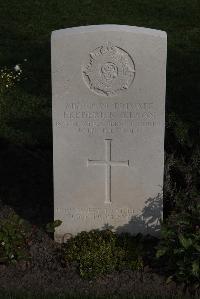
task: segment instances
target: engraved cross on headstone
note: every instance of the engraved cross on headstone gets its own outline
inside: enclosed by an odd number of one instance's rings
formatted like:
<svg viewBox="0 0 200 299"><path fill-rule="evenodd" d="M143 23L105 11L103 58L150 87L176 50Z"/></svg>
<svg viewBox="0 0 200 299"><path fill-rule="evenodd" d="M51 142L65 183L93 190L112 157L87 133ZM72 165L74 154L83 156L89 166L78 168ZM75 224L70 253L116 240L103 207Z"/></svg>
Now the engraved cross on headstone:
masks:
<svg viewBox="0 0 200 299"><path fill-rule="evenodd" d="M105 203L111 203L111 167L114 166L129 166L129 160L125 161L112 161L111 156L111 143L112 139L105 139L105 160L92 160L88 159L87 164L87 166L94 165L105 165L106 167L106 183L105 181L106 194Z"/></svg>

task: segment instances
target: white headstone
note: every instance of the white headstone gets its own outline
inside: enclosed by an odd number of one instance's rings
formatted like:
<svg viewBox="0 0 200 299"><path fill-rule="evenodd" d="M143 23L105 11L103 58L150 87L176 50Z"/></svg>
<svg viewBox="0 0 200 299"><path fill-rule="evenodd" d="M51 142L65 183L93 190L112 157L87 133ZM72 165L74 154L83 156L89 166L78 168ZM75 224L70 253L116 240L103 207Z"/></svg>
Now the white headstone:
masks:
<svg viewBox="0 0 200 299"><path fill-rule="evenodd" d="M56 230L55 238L58 242L68 233L73 235L85 230L111 228L117 232L127 231L133 234L140 232L155 234L159 232L159 221L162 216L162 196L164 157L164 126L167 40L166 33L162 31L122 25L98 25L57 30L52 33L52 72L53 106L54 196L54 218L62 220L62 225Z"/></svg>

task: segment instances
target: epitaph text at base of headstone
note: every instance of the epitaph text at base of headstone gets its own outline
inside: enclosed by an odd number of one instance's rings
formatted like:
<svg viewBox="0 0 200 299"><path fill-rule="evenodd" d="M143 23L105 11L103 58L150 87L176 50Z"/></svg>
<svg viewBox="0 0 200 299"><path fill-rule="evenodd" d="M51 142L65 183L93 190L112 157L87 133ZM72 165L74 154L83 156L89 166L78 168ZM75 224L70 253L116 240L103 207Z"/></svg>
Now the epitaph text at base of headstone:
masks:
<svg viewBox="0 0 200 299"><path fill-rule="evenodd" d="M92 229L112 229L117 232L143 233L158 234L162 217L162 197L164 158L164 127L167 41L165 32L151 29L116 25L99 25L64 29L53 32L52 39L53 140L54 174L54 218L62 220L62 225L56 230L55 239L61 242L67 232L74 235L82 231L88 231Z"/></svg>

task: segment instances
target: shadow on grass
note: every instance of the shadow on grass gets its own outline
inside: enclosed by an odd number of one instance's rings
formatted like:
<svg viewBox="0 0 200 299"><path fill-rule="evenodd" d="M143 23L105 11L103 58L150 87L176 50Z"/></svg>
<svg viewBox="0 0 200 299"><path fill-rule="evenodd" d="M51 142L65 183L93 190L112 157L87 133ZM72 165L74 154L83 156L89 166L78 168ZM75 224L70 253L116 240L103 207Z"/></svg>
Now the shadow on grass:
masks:
<svg viewBox="0 0 200 299"><path fill-rule="evenodd" d="M52 150L47 148L35 149L30 149L20 146L10 144L5 141L1 140L0 145L0 172L1 182L0 187L1 199L5 205L6 204L10 206L23 218L34 224L41 225L53 220L53 197Z"/></svg>

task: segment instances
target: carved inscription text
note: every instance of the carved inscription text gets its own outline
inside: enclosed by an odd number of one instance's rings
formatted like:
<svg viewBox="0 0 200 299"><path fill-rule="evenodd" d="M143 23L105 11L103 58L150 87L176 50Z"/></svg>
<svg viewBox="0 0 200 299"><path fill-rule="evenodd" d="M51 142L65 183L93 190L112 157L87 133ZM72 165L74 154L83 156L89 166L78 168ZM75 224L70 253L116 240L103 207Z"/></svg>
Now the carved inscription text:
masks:
<svg viewBox="0 0 200 299"><path fill-rule="evenodd" d="M89 103L75 102L76 101L67 103L64 110L64 120L55 122L57 127L62 127L75 130L79 133L83 134L103 136L107 137L107 134L111 135L115 133L121 133L126 134L137 135L142 134L143 128L151 128L159 126L159 122L156 115L155 108L153 103L121 103L117 102L109 103Z"/></svg>

